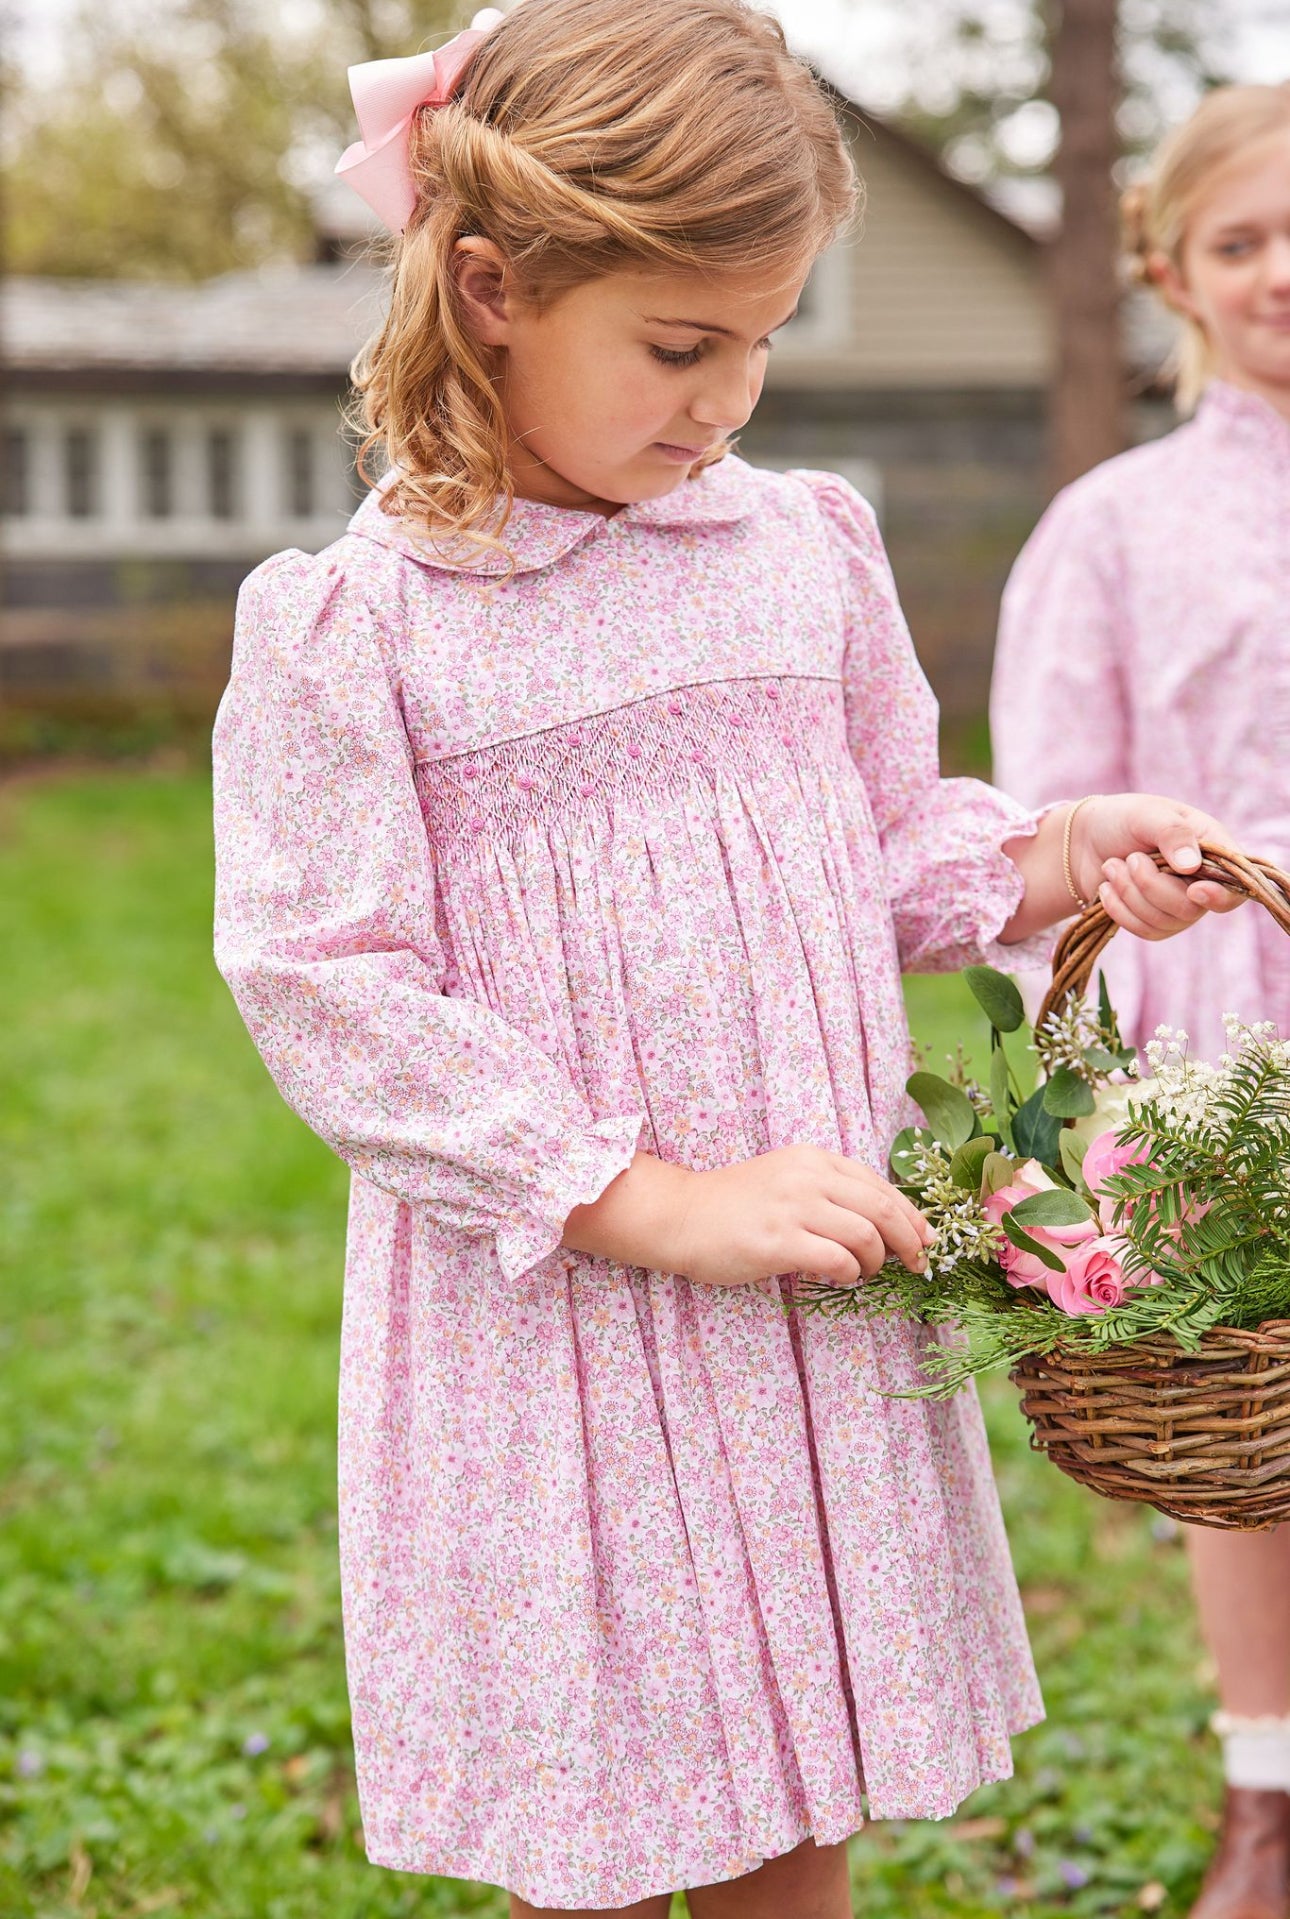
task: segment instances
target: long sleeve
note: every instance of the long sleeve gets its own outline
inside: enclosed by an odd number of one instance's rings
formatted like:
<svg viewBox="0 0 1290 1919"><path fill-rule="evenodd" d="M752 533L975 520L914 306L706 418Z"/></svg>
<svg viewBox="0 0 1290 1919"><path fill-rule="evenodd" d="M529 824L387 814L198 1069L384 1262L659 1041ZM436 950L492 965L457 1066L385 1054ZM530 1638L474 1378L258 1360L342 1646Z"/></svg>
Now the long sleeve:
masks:
<svg viewBox="0 0 1290 1919"><path fill-rule="evenodd" d="M1019 868L1002 850L1005 842L1034 832L1037 818L982 781L939 777L938 707L915 654L872 510L845 482L831 475L806 475L830 527L846 611L844 686L849 747L865 784L880 841L901 966L907 972L949 971L982 959L1003 967L1044 963L1051 948L1047 935L1003 947L997 937L1020 903L1025 889Z"/></svg>
<svg viewBox="0 0 1290 1919"><path fill-rule="evenodd" d="M1134 787L1123 657L1128 637L1116 542L1101 488L1085 480L1057 496L1016 561L1003 597L990 706L994 774L1001 788L1024 803L1035 806Z"/></svg>
<svg viewBox="0 0 1290 1919"><path fill-rule="evenodd" d="M383 654L371 614L334 564L288 553L253 573L240 595L233 672L215 727L216 957L253 1038L285 1099L362 1178L422 1207L452 1229L493 1237L503 1274L513 1279L555 1247L570 1208L593 1200L632 1159L642 1114L595 1116L561 1067L482 1004L444 993L445 960L435 933L435 877L393 672Z"/></svg>

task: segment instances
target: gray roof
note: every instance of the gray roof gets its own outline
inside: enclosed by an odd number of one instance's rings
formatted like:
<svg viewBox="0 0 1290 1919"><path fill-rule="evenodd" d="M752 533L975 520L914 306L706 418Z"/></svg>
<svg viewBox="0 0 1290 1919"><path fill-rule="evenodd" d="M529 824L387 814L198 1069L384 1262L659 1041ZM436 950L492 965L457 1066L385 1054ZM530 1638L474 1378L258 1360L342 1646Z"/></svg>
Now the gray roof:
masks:
<svg viewBox="0 0 1290 1919"><path fill-rule="evenodd" d="M387 272L361 257L322 265L281 264L227 275L194 286L154 282L12 277L0 285L0 339L10 374L93 379L98 370L123 378L277 378L343 381L355 352L380 322L386 296ZM1154 372L1164 359L1177 327L1153 296L1134 288L1125 302L1127 352L1133 368ZM924 164L940 165L927 153Z"/></svg>
<svg viewBox="0 0 1290 1919"><path fill-rule="evenodd" d="M380 320L387 277L380 269L360 261L333 265L281 266L225 275L197 286L146 282L12 277L0 289L0 333L7 363L13 372L108 369L307 374L343 376L356 350Z"/></svg>

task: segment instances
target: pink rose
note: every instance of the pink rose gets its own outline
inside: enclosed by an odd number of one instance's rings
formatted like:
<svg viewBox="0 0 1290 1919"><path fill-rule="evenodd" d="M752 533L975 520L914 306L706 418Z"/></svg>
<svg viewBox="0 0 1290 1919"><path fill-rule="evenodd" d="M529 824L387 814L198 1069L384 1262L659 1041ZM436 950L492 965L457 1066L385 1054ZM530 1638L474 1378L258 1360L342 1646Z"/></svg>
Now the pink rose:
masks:
<svg viewBox="0 0 1290 1919"><path fill-rule="evenodd" d="M1016 1246L1007 1236L1004 1226L1004 1240L1000 1253L1000 1260L1006 1280L1015 1287L1034 1285L1044 1288L1062 1276L1047 1267L1036 1255ZM1028 1237L1064 1261L1071 1250L1094 1236L1098 1230L1095 1222L1091 1218L1078 1224L1058 1227L1029 1226L1025 1228ZM1013 1183L988 1196L982 1205L986 1218L1002 1228L1004 1215L1039 1189L1027 1184Z"/></svg>
<svg viewBox="0 0 1290 1919"><path fill-rule="evenodd" d="M1116 1131L1112 1129L1101 1133L1091 1140L1086 1150L1082 1165L1083 1178L1098 1208L1102 1226L1109 1229L1114 1223L1119 1196L1103 1192L1105 1181L1117 1175L1130 1165L1147 1163L1150 1155L1143 1144L1128 1146L1118 1144Z"/></svg>
<svg viewBox="0 0 1290 1919"><path fill-rule="evenodd" d="M1123 1264L1128 1242L1118 1237L1103 1235L1087 1240L1075 1249L1063 1272L1048 1274L1048 1295L1060 1310L1071 1316L1100 1313L1122 1303L1128 1282Z"/></svg>

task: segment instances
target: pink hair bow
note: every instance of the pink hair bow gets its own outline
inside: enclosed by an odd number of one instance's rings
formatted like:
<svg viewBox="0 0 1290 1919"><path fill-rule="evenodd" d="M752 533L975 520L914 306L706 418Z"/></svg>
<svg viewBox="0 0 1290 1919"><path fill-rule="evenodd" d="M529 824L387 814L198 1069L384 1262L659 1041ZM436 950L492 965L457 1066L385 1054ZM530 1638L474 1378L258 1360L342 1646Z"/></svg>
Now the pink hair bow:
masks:
<svg viewBox="0 0 1290 1919"><path fill-rule="evenodd" d="M413 56L372 61L348 68L348 79L362 138L347 149L334 170L362 197L391 231L402 233L414 209L416 194L408 152L413 115L422 106L440 107L449 103L477 46L504 16L492 7L476 15L469 28L437 50Z"/></svg>

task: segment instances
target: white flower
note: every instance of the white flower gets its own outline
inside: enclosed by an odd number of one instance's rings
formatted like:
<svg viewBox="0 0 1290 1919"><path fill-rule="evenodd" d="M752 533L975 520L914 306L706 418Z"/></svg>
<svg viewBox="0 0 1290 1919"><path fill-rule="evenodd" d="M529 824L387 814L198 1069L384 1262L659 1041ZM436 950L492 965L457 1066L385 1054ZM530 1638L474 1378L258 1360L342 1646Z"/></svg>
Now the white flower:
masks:
<svg viewBox="0 0 1290 1919"><path fill-rule="evenodd" d="M1270 1021L1247 1022L1229 1012L1221 1019L1232 1051L1221 1053L1214 1064L1187 1055L1188 1037L1184 1030L1161 1026L1144 1049L1152 1075L1137 1088L1136 1099L1149 1098L1165 1121L1203 1134L1233 1074L1253 1055L1264 1055L1278 1071L1290 1067L1290 1045L1278 1039L1276 1026Z"/></svg>

